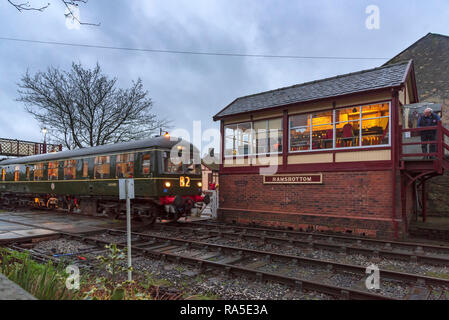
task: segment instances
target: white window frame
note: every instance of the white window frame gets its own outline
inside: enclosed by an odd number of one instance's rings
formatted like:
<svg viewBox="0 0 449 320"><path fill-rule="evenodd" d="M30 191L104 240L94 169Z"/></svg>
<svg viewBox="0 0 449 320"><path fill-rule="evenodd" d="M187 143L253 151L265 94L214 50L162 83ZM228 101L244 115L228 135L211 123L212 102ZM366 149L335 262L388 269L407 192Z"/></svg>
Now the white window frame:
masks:
<svg viewBox="0 0 449 320"><path fill-rule="evenodd" d="M224 145L223 149L226 154L226 139L231 136L226 136L226 128L233 126L237 126L237 130L239 125L246 124L250 123L251 127L248 144L249 146L248 154L224 155L225 158L236 158L241 157L252 156L274 154L282 154L282 151L275 152L257 153L257 134L254 129L254 122L266 121L264 122L266 123L265 128L269 127L268 126L268 121L275 119L281 119L282 127L281 131L284 136L284 131L282 117L277 117L273 118L265 119L249 121L228 124L224 126L223 135L223 141ZM266 128L268 136L270 131ZM253 146L252 140L255 144ZM284 146L281 147L284 148Z"/></svg>

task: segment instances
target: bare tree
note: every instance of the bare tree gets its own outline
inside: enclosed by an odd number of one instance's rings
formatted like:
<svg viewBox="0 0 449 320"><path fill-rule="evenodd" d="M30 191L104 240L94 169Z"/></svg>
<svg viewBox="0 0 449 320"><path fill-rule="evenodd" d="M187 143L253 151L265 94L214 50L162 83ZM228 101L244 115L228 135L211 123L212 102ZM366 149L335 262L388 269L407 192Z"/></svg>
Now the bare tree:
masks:
<svg viewBox="0 0 449 320"><path fill-rule="evenodd" d="M78 7L80 3L85 4L89 1L87 0L73 0L69 1L65 0L60 0L66 9L67 9L67 13L64 14L66 18L68 18L78 22L81 25L100 26L100 23L92 23L82 22L72 8ZM10 0L6 0L20 12L25 11L38 11L42 12L50 6L50 2L45 5L33 6L28 2L18 2Z"/></svg>
<svg viewBox="0 0 449 320"><path fill-rule="evenodd" d="M65 145L68 149L80 148L141 139L149 136L161 128L168 129L170 122L164 119L159 119L152 111L152 102L143 86L141 79L134 81L129 89L116 88L117 79L104 76L98 62L94 69L86 69L80 64L72 63L72 68L68 71L62 71L57 68L50 67L44 72L38 72L33 76L27 71L19 83L19 96L17 100L25 103L25 108L41 125L47 129L52 142Z"/></svg>

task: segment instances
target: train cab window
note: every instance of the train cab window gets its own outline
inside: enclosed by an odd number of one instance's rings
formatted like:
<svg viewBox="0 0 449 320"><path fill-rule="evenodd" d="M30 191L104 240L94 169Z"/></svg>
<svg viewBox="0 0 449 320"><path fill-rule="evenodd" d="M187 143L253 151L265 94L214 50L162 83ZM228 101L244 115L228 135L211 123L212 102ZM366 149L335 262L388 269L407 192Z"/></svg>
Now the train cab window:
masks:
<svg viewBox="0 0 449 320"><path fill-rule="evenodd" d="M54 162L49 162L48 165L48 180L58 180L58 162L56 161Z"/></svg>
<svg viewBox="0 0 449 320"><path fill-rule="evenodd" d="M142 174L145 175L149 175L151 170L150 171L151 163L151 155L149 154L144 154L142 157Z"/></svg>
<svg viewBox="0 0 449 320"><path fill-rule="evenodd" d="M170 158L170 153L168 152L163 152L163 164L164 166L163 171L167 173L184 173L183 167L182 163L177 164L173 163L171 159Z"/></svg>
<svg viewBox="0 0 449 320"><path fill-rule="evenodd" d="M19 181L20 175L20 166L15 166L14 179L14 181Z"/></svg>
<svg viewBox="0 0 449 320"><path fill-rule="evenodd" d="M95 179L105 179L110 178L110 156L99 156L95 158L94 175Z"/></svg>
<svg viewBox="0 0 449 320"><path fill-rule="evenodd" d="M121 154L116 156L116 177L119 178L133 178L134 176L134 153L129 153L131 154Z"/></svg>
<svg viewBox="0 0 449 320"><path fill-rule="evenodd" d="M64 180L71 180L76 178L76 160L68 160L64 161Z"/></svg>
<svg viewBox="0 0 449 320"><path fill-rule="evenodd" d="M34 180L37 181L44 180L44 165L43 163L39 163L34 165Z"/></svg>

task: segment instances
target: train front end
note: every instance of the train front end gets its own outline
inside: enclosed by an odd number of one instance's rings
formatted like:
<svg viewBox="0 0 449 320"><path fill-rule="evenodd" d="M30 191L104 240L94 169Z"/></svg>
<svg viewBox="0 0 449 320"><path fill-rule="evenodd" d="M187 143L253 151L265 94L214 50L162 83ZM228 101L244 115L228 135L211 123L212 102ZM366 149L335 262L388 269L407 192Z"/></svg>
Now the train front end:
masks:
<svg viewBox="0 0 449 320"><path fill-rule="evenodd" d="M192 144L185 142L179 142L173 146L171 150L163 150L159 151L160 175L157 182L159 190L159 204L163 207L167 220L177 220L183 217L190 216L193 212L200 213L210 203L209 195L203 196L202 183L201 162L199 152Z"/></svg>

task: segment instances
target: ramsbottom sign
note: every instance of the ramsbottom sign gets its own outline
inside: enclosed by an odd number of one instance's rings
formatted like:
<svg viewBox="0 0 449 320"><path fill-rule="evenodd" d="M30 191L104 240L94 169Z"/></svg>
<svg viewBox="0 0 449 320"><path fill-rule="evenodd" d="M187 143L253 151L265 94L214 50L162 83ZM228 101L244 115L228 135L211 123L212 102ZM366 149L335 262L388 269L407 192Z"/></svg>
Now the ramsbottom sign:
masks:
<svg viewBox="0 0 449 320"><path fill-rule="evenodd" d="M266 184L322 184L322 173L318 174L302 174L280 175L272 175L263 177L263 183Z"/></svg>

